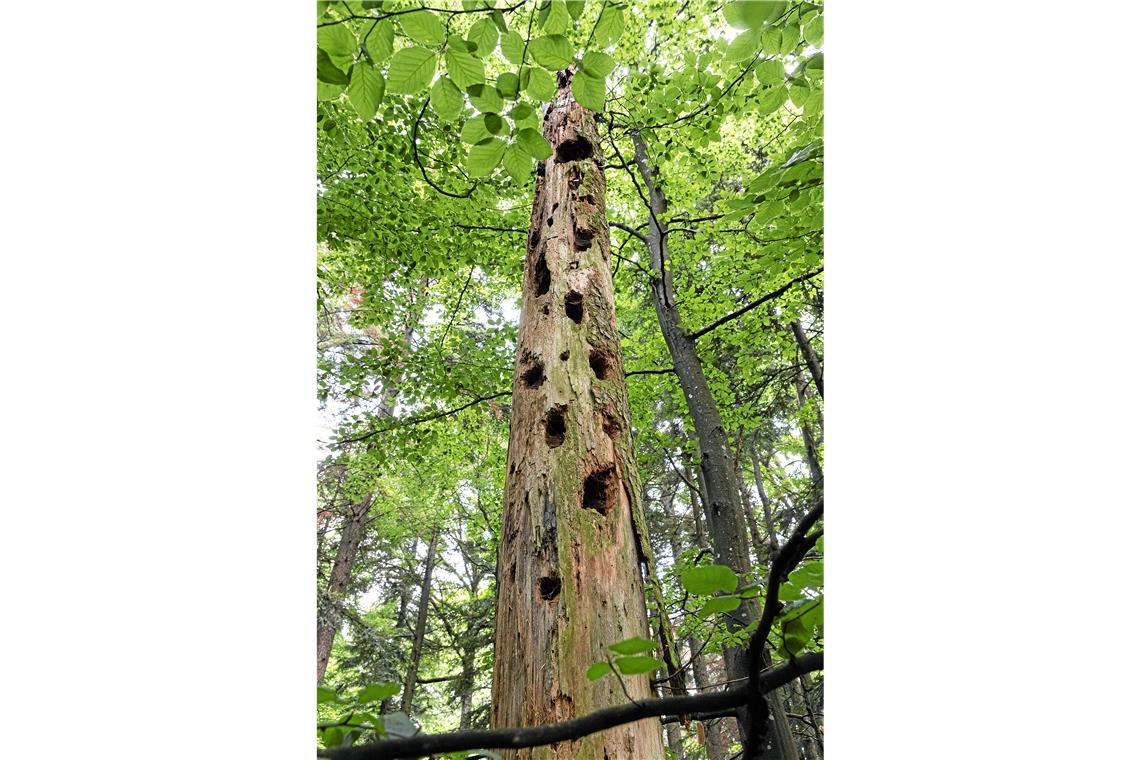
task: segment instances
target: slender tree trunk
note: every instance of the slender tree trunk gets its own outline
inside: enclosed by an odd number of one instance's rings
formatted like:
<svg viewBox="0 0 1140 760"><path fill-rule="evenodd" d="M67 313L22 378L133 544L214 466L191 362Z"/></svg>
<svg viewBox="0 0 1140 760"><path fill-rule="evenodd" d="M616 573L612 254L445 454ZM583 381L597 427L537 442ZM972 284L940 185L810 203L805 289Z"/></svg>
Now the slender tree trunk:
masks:
<svg viewBox="0 0 1140 760"><path fill-rule="evenodd" d="M795 320L790 324L796 341L804 358L821 399L824 398L823 383L823 372L821 363L799 321Z"/></svg>
<svg viewBox="0 0 1140 760"><path fill-rule="evenodd" d="M531 726L563 720L628 701L615 676L589 681L585 674L591 663L605 658L608 645L648 631L644 588L639 565L645 531L614 302L601 149L592 115L572 100L569 71L559 73L559 90L544 119L544 134L554 147L554 155L539 165L526 259L498 569L498 587L491 727ZM656 760L665 755L659 720L644 720L552 746L501 752L505 760L526 758ZM652 695L647 674L623 679L633 700Z"/></svg>
<svg viewBox="0 0 1140 760"><path fill-rule="evenodd" d="M431 582L435 561L439 532L438 527L433 533L428 546L424 573L421 588L412 648L410 660L405 679L401 703L401 711L406 714L410 714L422 651L431 592Z"/></svg>
<svg viewBox="0 0 1140 760"><path fill-rule="evenodd" d="M717 562L728 566L742 578L750 569L745 520L728 455L725 430L707 382L694 340L685 331L673 297L672 276L668 261L667 239L664 229L666 201L654 178L645 143L637 131L631 134L635 149L635 162L649 194L650 214L647 242L654 276L651 290L658 321L699 440L701 451L701 471L707 488L710 538ZM758 617L759 609L754 600L747 600L741 607L724 615L728 628L733 631L741 630ZM730 678L748 678L745 647L736 646L725 649L726 666ZM743 708L738 713L742 734L746 735L747 712Z"/></svg>
<svg viewBox="0 0 1140 760"><path fill-rule="evenodd" d="M799 697L802 701L808 721L812 729L812 735L807 743L813 748L817 757L823 754L823 736L819 718L812 706L806 677L801 675L797 681Z"/></svg>
<svg viewBox="0 0 1140 760"><path fill-rule="evenodd" d="M801 433L805 448L805 456L812 478L813 490L819 491L822 487L824 477L818 454L817 443L808 423L804 420L800 425ZM801 410L806 404L806 383L797 377L794 383L797 399Z"/></svg>
<svg viewBox="0 0 1140 760"><path fill-rule="evenodd" d="M736 479L741 498L742 505L751 541L754 549L757 563L762 563L767 555L764 544L756 518L754 508L751 502L751 495L744 478L741 460L743 456L743 430L737 433L737 444L733 462Z"/></svg>
<svg viewBox="0 0 1140 760"><path fill-rule="evenodd" d="M317 633L317 685L323 681L336 634L340 627L342 616L343 595L351 578L352 570L363 535L363 528L374 496L368 494L357 504L352 507L343 524L337 550L324 600L319 611Z"/></svg>

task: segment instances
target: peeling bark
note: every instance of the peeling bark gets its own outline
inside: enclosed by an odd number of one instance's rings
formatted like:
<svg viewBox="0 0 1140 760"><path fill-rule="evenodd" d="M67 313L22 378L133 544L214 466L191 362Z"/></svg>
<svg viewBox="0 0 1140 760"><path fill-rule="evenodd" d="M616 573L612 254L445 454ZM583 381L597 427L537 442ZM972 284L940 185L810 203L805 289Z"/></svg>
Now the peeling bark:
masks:
<svg viewBox="0 0 1140 760"><path fill-rule="evenodd" d="M600 144L591 114L572 100L569 71L559 74L559 90L544 119L544 134L554 147L554 155L539 165L526 260L498 570L498 587L491 727L531 726L563 720L628 701L616 676L587 681L588 665L606 657L608 644L648 632L637 525L644 524L614 303ZM665 756L659 721L643 720L575 740L502 753L505 760L536 758L619 760L654 760ZM651 697L648 675L624 678L632 699ZM562 424L547 425L551 410L558 410Z"/></svg>

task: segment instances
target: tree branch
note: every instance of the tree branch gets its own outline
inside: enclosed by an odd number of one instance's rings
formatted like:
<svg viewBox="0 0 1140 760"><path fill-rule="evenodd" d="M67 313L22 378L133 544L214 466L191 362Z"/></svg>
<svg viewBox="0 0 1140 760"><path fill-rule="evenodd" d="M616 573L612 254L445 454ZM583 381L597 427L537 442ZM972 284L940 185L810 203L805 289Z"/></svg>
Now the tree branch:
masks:
<svg viewBox="0 0 1140 760"><path fill-rule="evenodd" d="M481 402L512 395L512 391L508 390L486 396L479 397L468 403L453 409L436 412L429 414L396 420L393 424L357 436L346 438L334 442L330 445L342 445L366 440L374 436L394 429L432 421L458 413Z"/></svg>
<svg viewBox="0 0 1140 760"><path fill-rule="evenodd" d="M693 340L697 339L718 327L741 316L751 310L768 301L775 299L783 294L796 284L814 277L823 271L822 267L809 273L793 279L776 290L725 316L696 331L689 333L688 337Z"/></svg>
<svg viewBox="0 0 1140 760"><path fill-rule="evenodd" d="M610 221L608 225L620 229L641 240L643 243L648 244L648 239L644 234L629 226L623 223Z"/></svg>
<svg viewBox="0 0 1140 760"><path fill-rule="evenodd" d="M728 690L700 695L649 700L603 709L579 718L528 728L505 728L485 730L465 730L439 734L429 734L383 740L360 746L321 750L318 755L335 760L396 760L402 758L418 758L426 755L475 749L515 749L545 745L579 738L610 728L646 718L714 712L746 704L748 686L738 686ZM823 668L823 653L813 652L786 662L761 674L757 682L763 693L767 693L793 680L802 674Z"/></svg>

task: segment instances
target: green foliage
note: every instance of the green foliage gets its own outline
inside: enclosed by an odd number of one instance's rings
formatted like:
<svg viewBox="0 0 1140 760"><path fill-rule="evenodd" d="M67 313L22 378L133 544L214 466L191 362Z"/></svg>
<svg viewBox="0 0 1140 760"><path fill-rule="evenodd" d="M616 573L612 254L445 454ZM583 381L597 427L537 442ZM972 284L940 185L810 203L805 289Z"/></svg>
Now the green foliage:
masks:
<svg viewBox="0 0 1140 760"><path fill-rule="evenodd" d="M728 593L734 592L739 582L737 575L728 566L716 564L691 568L681 572L681 585L690 593L696 595L710 595L720 591Z"/></svg>
<svg viewBox="0 0 1140 760"><path fill-rule="evenodd" d="M535 164L554 155L541 130L542 112L555 93L555 72L573 63L572 95L598 115L609 221L644 231L648 222L642 193L618 158L632 161L631 130L639 129L669 205L670 272L682 323L695 331L822 264L823 15L808 4L611 1L531 3L497 13L480 0L433 6L466 13L422 11L377 18L415 4L331 3L319 11L318 50L318 393L327 427L319 487L318 589L325 589L349 506L372 494L364 536L344 595L321 605L343 613L318 703L321 746L341 746L408 729L378 710L405 676L426 538L438 526L448 565L434 582L421 673L426 678L467 675L417 686L411 714L425 732L456 728L464 695L471 695L470 726L488 725L496 562L512 398L479 400L511 389ZM666 613L711 658L748 639L749 630L729 634L723 618L764 603L770 536L783 540L814 494L801 429L813 430L823 457L823 412L788 324L799 319L822 357L820 279L815 278L697 340L697 350L761 532L750 573L710 563L696 537L686 478L696 484L699 451L677 376L659 370L672 366L650 298L649 256L640 239L614 227L609 240L624 369L659 371L628 376L632 430L653 558L664 586ZM768 638L775 660L823 646L822 541L778 589L782 609ZM639 678L664 666L655 632L610 645L600 641L586 678ZM748 451L755 446L761 463L754 474ZM808 382L803 402L796 394L797 377ZM758 499L763 486L772 528Z"/></svg>

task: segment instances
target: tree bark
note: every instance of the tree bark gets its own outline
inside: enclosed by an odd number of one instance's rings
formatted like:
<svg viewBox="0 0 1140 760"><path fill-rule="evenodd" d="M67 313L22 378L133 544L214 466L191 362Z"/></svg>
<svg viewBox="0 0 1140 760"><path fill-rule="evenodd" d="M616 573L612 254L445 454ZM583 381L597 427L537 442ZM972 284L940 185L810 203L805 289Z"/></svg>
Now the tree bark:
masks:
<svg viewBox="0 0 1140 760"><path fill-rule="evenodd" d="M824 399L823 384L823 372L821 363L808 338L798 320L793 320L791 326L794 336L804 358L821 399Z"/></svg>
<svg viewBox="0 0 1140 760"><path fill-rule="evenodd" d="M337 550L324 600L318 615L317 640L317 685L323 681L334 641L342 619L343 595L351 578L351 573L363 535L363 529L373 498L372 494L368 494L358 503L353 505L343 524Z"/></svg>
<svg viewBox="0 0 1140 760"><path fill-rule="evenodd" d="M422 650L430 598L431 582L435 561L439 532L438 527L433 533L428 546L425 568L421 588L412 648L410 660L405 679L401 703L401 711L410 715Z"/></svg>
<svg viewBox="0 0 1140 760"><path fill-rule="evenodd" d="M817 443L809 425L806 421L802 421L800 425L801 433L805 448L805 457L811 473L813 489L818 492L822 487L824 477L818 454ZM798 376L794 383L798 403L801 409L806 405L806 383Z"/></svg>
<svg viewBox="0 0 1140 760"><path fill-rule="evenodd" d="M601 148L592 115L572 99L569 70L559 74L559 90L544 119L544 134L554 147L554 155L539 164L528 243L512 407L503 521L498 560L498 588L491 716L491 727L531 726L563 720L628 702L616 675L589 682L585 673L592 663L606 658L609 644L649 632L640 563L645 529L614 304ZM501 753L505 760L592 758L614 760L656 760L665 756L659 720L642 720L579 739ZM630 697L638 700L652 695L647 674L623 678Z"/></svg>
<svg viewBox="0 0 1140 760"><path fill-rule="evenodd" d="M750 569L745 520L728 455L726 433L706 379L694 340L685 331L673 297L672 274L668 262L667 239L662 221L665 215L666 201L654 178L645 143L637 131L631 134L635 149L635 162L649 195L650 215L647 240L653 277L651 292L661 331L673 361L674 370L683 390L688 410L699 440L701 452L700 468L707 488L710 539L717 562L728 566L742 578ZM733 631L741 630L760 615L755 600L747 600L739 609L724 614L727 627ZM747 659L744 646L726 647L725 656L729 679L747 678ZM743 735L747 735L746 710L737 711Z"/></svg>

